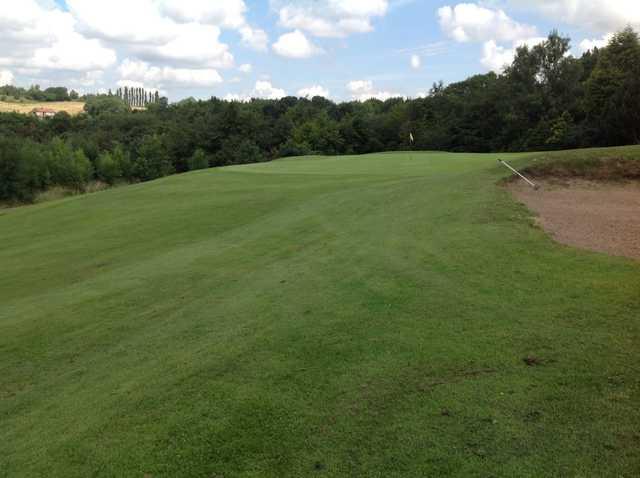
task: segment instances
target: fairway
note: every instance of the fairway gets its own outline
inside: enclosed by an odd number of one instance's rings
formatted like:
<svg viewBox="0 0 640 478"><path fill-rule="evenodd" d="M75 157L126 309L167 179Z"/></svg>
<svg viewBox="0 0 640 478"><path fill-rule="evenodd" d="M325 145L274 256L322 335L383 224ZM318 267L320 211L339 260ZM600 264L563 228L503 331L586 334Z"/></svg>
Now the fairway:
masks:
<svg viewBox="0 0 640 478"><path fill-rule="evenodd" d="M524 166L531 156L430 153L417 152L345 157L309 157L200 171L41 204L0 211L0 477L426 477L458 476L497 477L633 477L640 471L640 263L556 244L535 225L530 213L497 183L509 173L495 161L499 157Z"/></svg>

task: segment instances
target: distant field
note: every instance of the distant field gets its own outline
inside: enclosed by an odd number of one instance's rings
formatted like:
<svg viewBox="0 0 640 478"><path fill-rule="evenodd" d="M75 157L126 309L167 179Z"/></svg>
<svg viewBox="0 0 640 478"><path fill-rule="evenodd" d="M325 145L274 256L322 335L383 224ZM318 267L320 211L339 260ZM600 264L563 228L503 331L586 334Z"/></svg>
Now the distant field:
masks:
<svg viewBox="0 0 640 478"><path fill-rule="evenodd" d="M345 157L314 157L208 170L0 212L0 477L398 477L636 477L640 468L640 263L560 245L535 225L530 212L497 183L510 174L495 161L499 157L525 167L535 156L428 153L415 152ZM619 151L638 158L640 148L627 148ZM574 160L581 152L554 154Z"/></svg>
<svg viewBox="0 0 640 478"><path fill-rule="evenodd" d="M85 103L83 102L45 102L23 103L4 102L0 100L0 112L15 112L27 114L31 112L35 108L41 107L55 110L57 112L64 111L72 115L74 115L82 113Z"/></svg>

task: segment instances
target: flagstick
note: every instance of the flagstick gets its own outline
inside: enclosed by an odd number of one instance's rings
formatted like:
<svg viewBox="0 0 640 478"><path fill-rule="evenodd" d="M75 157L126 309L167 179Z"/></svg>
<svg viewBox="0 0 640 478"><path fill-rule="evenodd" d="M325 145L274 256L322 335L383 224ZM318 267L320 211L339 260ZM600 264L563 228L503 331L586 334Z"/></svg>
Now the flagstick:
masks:
<svg viewBox="0 0 640 478"><path fill-rule="evenodd" d="M413 161L413 156L412 152L413 152L414 141L414 137L411 131L409 135L410 148L409 153L409 157L410 161Z"/></svg>
<svg viewBox="0 0 640 478"><path fill-rule="evenodd" d="M538 190L539 186L531 181L529 179L519 172L514 168L504 161L500 159L497 161L512 171L525 181L526 183L536 190Z"/></svg>

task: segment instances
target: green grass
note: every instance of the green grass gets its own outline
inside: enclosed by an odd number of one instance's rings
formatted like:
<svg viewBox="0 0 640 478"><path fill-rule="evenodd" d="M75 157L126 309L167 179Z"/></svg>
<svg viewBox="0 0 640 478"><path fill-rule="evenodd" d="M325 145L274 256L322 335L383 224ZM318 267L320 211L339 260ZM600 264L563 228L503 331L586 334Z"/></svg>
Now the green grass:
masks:
<svg viewBox="0 0 640 478"><path fill-rule="evenodd" d="M0 212L0 477L345 477L489 477L633 477L640 471L640 263L559 246L533 225L530 214L496 183L508 173L492 155L418 153L332 158L307 158L197 172L147 183ZM530 156L499 156L523 165ZM523 358L535 357L541 364L528 367Z"/></svg>

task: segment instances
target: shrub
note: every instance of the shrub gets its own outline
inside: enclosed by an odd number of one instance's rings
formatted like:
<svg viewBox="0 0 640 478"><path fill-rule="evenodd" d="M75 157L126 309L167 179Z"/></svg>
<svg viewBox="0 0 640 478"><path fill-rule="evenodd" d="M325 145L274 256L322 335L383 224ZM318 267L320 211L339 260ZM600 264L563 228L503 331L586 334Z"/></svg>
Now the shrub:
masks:
<svg viewBox="0 0 640 478"><path fill-rule="evenodd" d="M202 149L198 148L194 153L192 157L188 161L188 167L190 171L196 170L205 169L209 167L209 162L206 153Z"/></svg>
<svg viewBox="0 0 640 478"><path fill-rule="evenodd" d="M161 139L156 135L145 137L138 149L138 156L134 164L134 176L141 180L146 181L156 179L173 173L174 169Z"/></svg>
<svg viewBox="0 0 640 478"><path fill-rule="evenodd" d="M247 139L241 139L236 136L222 142L222 148L216 154L214 160L214 164L218 166L237 164L244 164L260 162L265 160L265 156L255 142Z"/></svg>
<svg viewBox="0 0 640 478"><path fill-rule="evenodd" d="M130 153L123 148L120 144L117 144L113 150L111 155L119 170L121 174L121 177L128 180L132 180L134 177L134 166L131 157Z"/></svg>
<svg viewBox="0 0 640 478"><path fill-rule="evenodd" d="M65 186L79 191L83 190L86 184L91 178L93 171L91 163L82 150L80 149L74 151L69 144L58 138L54 138L50 145L48 164L52 183L58 185Z"/></svg>
<svg viewBox="0 0 640 478"><path fill-rule="evenodd" d="M122 172L120 168L120 164L116 161L111 153L107 151L99 155L95 166L97 178L111 185L113 185L116 181L122 177Z"/></svg>

